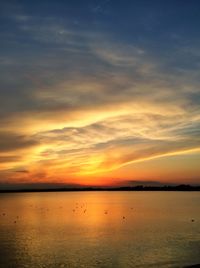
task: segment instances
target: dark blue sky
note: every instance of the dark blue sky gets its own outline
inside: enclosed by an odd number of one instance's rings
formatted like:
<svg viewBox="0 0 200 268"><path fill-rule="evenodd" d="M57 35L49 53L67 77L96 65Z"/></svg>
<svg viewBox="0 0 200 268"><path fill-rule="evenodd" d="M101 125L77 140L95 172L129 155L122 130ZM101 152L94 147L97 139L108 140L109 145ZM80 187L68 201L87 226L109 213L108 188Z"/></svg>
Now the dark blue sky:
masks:
<svg viewBox="0 0 200 268"><path fill-rule="evenodd" d="M109 1L100 1L5 1L1 1L0 7L1 11L1 51L4 53L14 53L13 49L22 54L30 53L30 50L34 50L50 48L54 48L55 44L49 43L44 44L41 40L33 38L30 27L43 28L49 24L50 27L56 23L57 26L75 31L89 32L108 35L113 41L137 46L148 51L148 55L167 61L170 67L179 66L182 68L196 68L196 58L191 63L190 59L193 55L186 53L184 59L177 52L178 48L187 47L191 50L198 50L199 46L199 38L200 16L199 18L200 5L199 1ZM80 43L84 41L80 39ZM173 58L176 54L176 59Z"/></svg>
<svg viewBox="0 0 200 268"><path fill-rule="evenodd" d="M12 15L31 16L41 18L53 18L64 22L73 24L75 27L90 30L101 30L109 32L111 31L117 35L121 34L125 38L135 38L137 39L142 37L155 39L170 34L180 34L187 39L194 38L198 38L197 33L200 20L199 15L200 4L199 1L141 1L109 1L104 0L100 1L8 1L1 1L1 20L4 24L4 31L12 31L13 24L11 21Z"/></svg>

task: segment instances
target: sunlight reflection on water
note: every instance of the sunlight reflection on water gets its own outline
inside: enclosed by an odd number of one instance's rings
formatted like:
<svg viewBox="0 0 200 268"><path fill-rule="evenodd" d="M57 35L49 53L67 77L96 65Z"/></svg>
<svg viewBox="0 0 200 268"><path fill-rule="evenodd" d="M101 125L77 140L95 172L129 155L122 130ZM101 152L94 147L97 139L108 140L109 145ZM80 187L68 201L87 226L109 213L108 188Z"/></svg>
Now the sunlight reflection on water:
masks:
<svg viewBox="0 0 200 268"><path fill-rule="evenodd" d="M32 268L43 267L115 267L180 267L191 264L200 263L200 194L195 192L79 192L60 192L56 193L32 193L0 194L0 267Z"/></svg>

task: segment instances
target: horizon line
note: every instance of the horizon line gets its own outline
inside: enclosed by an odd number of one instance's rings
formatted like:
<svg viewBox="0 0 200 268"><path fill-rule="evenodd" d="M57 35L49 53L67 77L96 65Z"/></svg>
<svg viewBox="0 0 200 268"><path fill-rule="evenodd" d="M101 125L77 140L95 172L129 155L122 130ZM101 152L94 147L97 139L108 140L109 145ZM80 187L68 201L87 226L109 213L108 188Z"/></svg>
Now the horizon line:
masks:
<svg viewBox="0 0 200 268"><path fill-rule="evenodd" d="M78 191L76 192L85 191L200 191L200 185L181 184L174 186L170 185L156 186L145 186L141 185L131 186L121 186L117 187L109 186L89 186L83 187L85 186L79 187L70 187L50 188L38 188L10 189L0 189L0 193L30 192L73 192Z"/></svg>

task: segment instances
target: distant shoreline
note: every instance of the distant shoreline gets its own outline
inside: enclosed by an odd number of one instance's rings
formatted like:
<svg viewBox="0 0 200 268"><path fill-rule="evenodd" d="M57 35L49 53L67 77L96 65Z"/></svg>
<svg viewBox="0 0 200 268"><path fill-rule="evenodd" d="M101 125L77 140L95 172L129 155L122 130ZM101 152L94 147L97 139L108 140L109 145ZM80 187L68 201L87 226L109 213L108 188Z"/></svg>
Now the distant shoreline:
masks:
<svg viewBox="0 0 200 268"><path fill-rule="evenodd" d="M95 191L187 191L189 192L200 191L200 186L181 185L175 186L160 186L162 187L156 186L147 186L137 185L139 186L129 187L84 187L64 188L66 187L58 188L52 188L42 189L38 188L30 189L4 189L6 190L0 189L0 193L7 193L36 192L76 192Z"/></svg>

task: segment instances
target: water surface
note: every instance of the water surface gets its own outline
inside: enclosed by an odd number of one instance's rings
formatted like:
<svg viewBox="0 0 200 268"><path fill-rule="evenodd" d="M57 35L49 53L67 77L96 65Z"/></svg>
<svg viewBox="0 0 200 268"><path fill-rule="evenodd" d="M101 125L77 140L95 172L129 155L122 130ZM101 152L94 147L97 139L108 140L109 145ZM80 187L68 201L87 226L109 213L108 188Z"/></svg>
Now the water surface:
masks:
<svg viewBox="0 0 200 268"><path fill-rule="evenodd" d="M122 268L135 267L183 267L187 265L200 263L200 192L57 192L52 193L28 193L0 194L0 267L7 268L15 267L20 268L27 267L31 268L82 267Z"/></svg>

